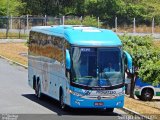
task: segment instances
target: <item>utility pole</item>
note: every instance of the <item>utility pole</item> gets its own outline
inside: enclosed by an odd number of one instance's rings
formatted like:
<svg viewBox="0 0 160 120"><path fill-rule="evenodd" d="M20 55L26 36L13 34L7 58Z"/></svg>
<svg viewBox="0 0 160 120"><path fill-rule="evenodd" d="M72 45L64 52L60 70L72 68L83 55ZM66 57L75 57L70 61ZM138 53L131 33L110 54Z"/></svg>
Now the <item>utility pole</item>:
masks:
<svg viewBox="0 0 160 120"><path fill-rule="evenodd" d="M152 20L152 34L154 34L154 17Z"/></svg>
<svg viewBox="0 0 160 120"><path fill-rule="evenodd" d="M115 19L115 31L117 34L117 16Z"/></svg>
<svg viewBox="0 0 160 120"><path fill-rule="evenodd" d="M136 33L136 19L134 17L133 24L133 33Z"/></svg>
<svg viewBox="0 0 160 120"><path fill-rule="evenodd" d="M6 38L8 38L9 26L9 0L7 0L7 18L6 16L7 20L7 24L6 33Z"/></svg>

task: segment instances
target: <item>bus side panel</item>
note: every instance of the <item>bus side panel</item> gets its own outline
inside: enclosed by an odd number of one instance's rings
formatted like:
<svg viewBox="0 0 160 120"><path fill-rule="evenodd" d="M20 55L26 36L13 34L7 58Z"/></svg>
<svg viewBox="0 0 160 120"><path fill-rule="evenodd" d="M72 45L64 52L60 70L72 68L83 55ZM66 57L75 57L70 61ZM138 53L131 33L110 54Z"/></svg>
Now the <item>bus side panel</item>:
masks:
<svg viewBox="0 0 160 120"><path fill-rule="evenodd" d="M38 79L40 80L41 76L41 70L40 57L34 56L29 55L28 60L28 83L34 90L35 86L35 85Z"/></svg>
<svg viewBox="0 0 160 120"><path fill-rule="evenodd" d="M65 104L68 104L66 105L70 104L70 99L68 94L70 94L66 92L69 91L66 89L69 89L69 84L67 79L65 75L65 68L64 64L59 63L61 62L55 61L53 62L55 63L50 64L49 71L51 71L50 74L50 78L51 82L49 90L49 95L54 98L58 100L59 100L60 96L58 95L60 95L59 91L60 93L60 88L62 89L64 96L65 99L64 100ZM68 83L68 87L67 85Z"/></svg>
<svg viewBox="0 0 160 120"><path fill-rule="evenodd" d="M160 85L156 87L155 90L155 96L160 96Z"/></svg>
<svg viewBox="0 0 160 120"><path fill-rule="evenodd" d="M42 57L42 63L43 69L42 67L43 71L43 74L42 72L43 79L41 79L45 82L42 82L42 91L49 96L53 98L58 100L59 98L59 91L60 81L59 79L61 71L58 71L60 66L59 62L50 58L44 57Z"/></svg>
<svg viewBox="0 0 160 120"><path fill-rule="evenodd" d="M61 64L61 63L56 60L50 59L52 58L42 57L41 55L41 60L42 72L41 71L42 78L41 76L42 84L42 93L43 93L55 99L59 100L59 95L60 87L62 88L65 98L66 98L65 101L66 104L69 104L70 101L68 96L65 94L67 94L66 91L67 93L66 87L67 89L66 85L67 79L65 76L65 66ZM68 86L69 88L69 84L68 82ZM69 102L66 102L67 101Z"/></svg>

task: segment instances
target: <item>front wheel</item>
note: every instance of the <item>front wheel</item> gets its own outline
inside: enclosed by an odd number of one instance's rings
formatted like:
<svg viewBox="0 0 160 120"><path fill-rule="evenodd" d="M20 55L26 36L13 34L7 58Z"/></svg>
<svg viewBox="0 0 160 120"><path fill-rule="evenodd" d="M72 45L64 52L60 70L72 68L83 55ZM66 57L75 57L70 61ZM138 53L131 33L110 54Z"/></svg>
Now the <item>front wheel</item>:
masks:
<svg viewBox="0 0 160 120"><path fill-rule="evenodd" d="M114 110L114 108L106 108L106 110L108 113L112 113Z"/></svg>
<svg viewBox="0 0 160 120"><path fill-rule="evenodd" d="M67 109L66 108L66 106L64 102L64 95L62 91L60 94L60 108L63 110Z"/></svg>

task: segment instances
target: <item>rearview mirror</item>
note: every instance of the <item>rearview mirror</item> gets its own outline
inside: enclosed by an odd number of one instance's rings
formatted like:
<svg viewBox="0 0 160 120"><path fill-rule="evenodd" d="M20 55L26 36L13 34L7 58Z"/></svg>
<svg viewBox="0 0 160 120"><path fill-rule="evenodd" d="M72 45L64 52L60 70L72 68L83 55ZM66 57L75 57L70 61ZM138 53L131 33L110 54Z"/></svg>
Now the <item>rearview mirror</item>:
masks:
<svg viewBox="0 0 160 120"><path fill-rule="evenodd" d="M66 69L70 70L71 68L71 60L69 50L66 50Z"/></svg>
<svg viewBox="0 0 160 120"><path fill-rule="evenodd" d="M124 51L124 57L127 61L127 68L131 74L132 73L133 73L132 67L134 66L132 64L133 60L132 62L132 57L131 56L128 52Z"/></svg>

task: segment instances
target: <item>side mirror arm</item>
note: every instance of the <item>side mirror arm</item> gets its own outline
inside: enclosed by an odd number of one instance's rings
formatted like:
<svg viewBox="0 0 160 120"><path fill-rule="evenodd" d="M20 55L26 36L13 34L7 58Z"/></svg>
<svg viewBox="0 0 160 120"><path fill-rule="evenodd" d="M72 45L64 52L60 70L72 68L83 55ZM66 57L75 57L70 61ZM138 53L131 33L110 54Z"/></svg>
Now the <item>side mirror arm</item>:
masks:
<svg viewBox="0 0 160 120"><path fill-rule="evenodd" d="M131 68L133 68L133 64L132 57L131 56L128 52L124 51L125 54L127 59L127 67L130 73L133 73L133 69Z"/></svg>

